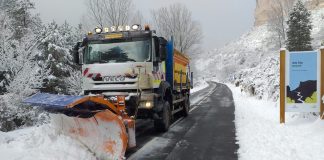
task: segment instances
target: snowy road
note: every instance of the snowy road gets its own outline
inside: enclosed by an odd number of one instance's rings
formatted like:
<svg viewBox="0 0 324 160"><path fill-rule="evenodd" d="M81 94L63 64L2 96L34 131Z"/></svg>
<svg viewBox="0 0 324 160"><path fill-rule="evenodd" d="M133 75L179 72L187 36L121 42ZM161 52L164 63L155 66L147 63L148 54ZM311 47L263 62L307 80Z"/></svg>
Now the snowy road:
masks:
<svg viewBox="0 0 324 160"><path fill-rule="evenodd" d="M191 103L192 103L189 117L185 118L176 118L170 129L167 133L161 134L154 132L152 121L142 121L137 124L137 142L138 147L130 151L126 155L128 159L134 160L139 159L182 159L227 159L225 160L237 159L237 153L238 146L236 143L234 116L234 104L232 94L230 90L226 85L210 82L207 88L192 94L191 99Z"/></svg>

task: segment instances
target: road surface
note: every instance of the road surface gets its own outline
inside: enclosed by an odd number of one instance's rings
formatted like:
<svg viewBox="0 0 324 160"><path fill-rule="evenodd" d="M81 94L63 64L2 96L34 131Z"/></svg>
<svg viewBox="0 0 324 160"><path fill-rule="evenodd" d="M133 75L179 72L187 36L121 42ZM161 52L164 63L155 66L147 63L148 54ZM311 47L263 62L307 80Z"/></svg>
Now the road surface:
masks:
<svg viewBox="0 0 324 160"><path fill-rule="evenodd" d="M175 121L168 132L162 134L154 131L152 121L140 121L137 125L137 147L126 154L127 159L134 160L165 160L183 160L203 160L207 159L216 160L233 160L238 158L236 153L238 148L236 141L234 118L234 109L235 109L231 90L226 85L210 82L208 87L191 95L191 106L190 115L186 118L182 118L176 117Z"/></svg>

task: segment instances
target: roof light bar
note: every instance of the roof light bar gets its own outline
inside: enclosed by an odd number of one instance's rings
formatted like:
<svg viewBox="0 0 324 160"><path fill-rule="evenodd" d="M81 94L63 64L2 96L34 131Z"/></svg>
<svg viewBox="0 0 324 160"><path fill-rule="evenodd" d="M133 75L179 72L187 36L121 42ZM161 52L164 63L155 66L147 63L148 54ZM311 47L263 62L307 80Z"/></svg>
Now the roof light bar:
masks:
<svg viewBox="0 0 324 160"><path fill-rule="evenodd" d="M132 30L139 31L137 30L141 30L141 26L139 24L135 24L132 26Z"/></svg>
<svg viewBox="0 0 324 160"><path fill-rule="evenodd" d="M102 33L102 29L98 27L95 29L96 34L97 33L98 34Z"/></svg>
<svg viewBox="0 0 324 160"><path fill-rule="evenodd" d="M114 26L102 28L98 27L95 28L95 33L97 34L104 33L115 32L130 31L138 31L142 29L141 25L137 24L135 24L131 26L128 25L124 26ZM148 25L146 25L145 28L145 30L150 30Z"/></svg>

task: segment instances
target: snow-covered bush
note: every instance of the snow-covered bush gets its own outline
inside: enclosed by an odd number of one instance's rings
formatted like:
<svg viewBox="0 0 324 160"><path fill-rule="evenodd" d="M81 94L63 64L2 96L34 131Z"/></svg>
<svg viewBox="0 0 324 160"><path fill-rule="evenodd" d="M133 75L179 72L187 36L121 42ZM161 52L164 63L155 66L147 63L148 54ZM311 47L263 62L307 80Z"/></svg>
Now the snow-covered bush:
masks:
<svg viewBox="0 0 324 160"><path fill-rule="evenodd" d="M81 39L77 32L77 29L73 27L66 23L60 26L54 22L52 22L46 26L43 35L48 34L48 36L42 41L42 45L40 47L42 53L39 57L42 59L42 63L47 64L48 68L46 69L51 70L51 77L45 80L44 88L41 90L44 92L69 94L72 88L70 86L75 84L72 84L71 79L76 80L72 83L79 84L81 80L81 74L75 74L78 72L81 72L79 66L73 63L72 50L73 46ZM79 78L75 78L78 76L79 75Z"/></svg>
<svg viewBox="0 0 324 160"><path fill-rule="evenodd" d="M212 77L216 77L220 80L225 80L229 78L238 71L242 69L252 68L257 66L263 58L269 56L275 48L278 48L277 43L273 43L272 32L270 32L268 26L264 24L264 26L254 28L249 32L241 36L238 40L228 44L221 48L208 52L203 55L198 55L192 58L197 68L199 76Z"/></svg>
<svg viewBox="0 0 324 160"><path fill-rule="evenodd" d="M213 77L222 82L228 82L237 83L241 87L243 91L250 92L251 95L255 95L261 98L269 98L273 99L276 93L271 93L267 90L272 87L268 85L273 81L266 78L276 78L272 70L276 70L277 65L274 61L275 57L279 55L275 50L279 50L278 43L274 43L273 32L272 33L266 24L265 26L256 27L236 41L230 43L223 47L207 53L207 55L199 57L199 61L195 61L196 66L200 66L198 70L200 69L200 73L207 77ZM211 58L203 60L206 56Z"/></svg>
<svg viewBox="0 0 324 160"><path fill-rule="evenodd" d="M245 69L236 73L232 82L233 82L241 86L242 90L246 92L250 93L250 95L254 95L261 99L270 99L276 101L279 97L279 54L278 56L274 56L266 58L260 63L263 65L257 65L259 66L253 68ZM251 90L253 90L253 94L252 92Z"/></svg>
<svg viewBox="0 0 324 160"><path fill-rule="evenodd" d="M81 75L81 71L73 71L75 72L71 72L69 77L65 78L64 80L67 92L69 93L67 94L75 95L79 95L82 91Z"/></svg>
<svg viewBox="0 0 324 160"><path fill-rule="evenodd" d="M16 94L8 93L10 94L0 95L0 132L2 131L7 132L5 131L10 131L22 126L27 126L36 125L44 123L48 121L48 114L42 111L37 108L34 108L30 106L26 106L21 104L21 100Z"/></svg>
<svg viewBox="0 0 324 160"><path fill-rule="evenodd" d="M41 87L44 79L50 74L50 70L45 70L45 65L38 65L36 55L40 54L37 47L40 45L41 36L37 35L39 22L39 18L31 15L29 11L34 5L27 0L17 0L6 3L0 3L0 48L0 67L4 75L2 77L2 90L7 93L0 97L0 130L6 131L14 129L22 125L33 123L33 119L37 118L36 111L29 107L22 107L22 100L33 93L37 92L37 88ZM26 21L21 21L23 19Z"/></svg>
<svg viewBox="0 0 324 160"><path fill-rule="evenodd" d="M1 89L0 104L0 131L8 131L24 125L32 125L39 122L46 117L41 115L47 115L35 108L26 106L21 103L25 98L39 91L54 86L51 92L62 93L69 93L77 94L79 91L78 87L80 83L78 78L79 67L72 62L71 49L76 42L78 37L77 30L70 26L66 23L61 26L59 26L54 23L50 24L46 27L42 24L38 15L32 15L31 10L35 5L28 0L8 0L0 1L0 73L0 85Z"/></svg>

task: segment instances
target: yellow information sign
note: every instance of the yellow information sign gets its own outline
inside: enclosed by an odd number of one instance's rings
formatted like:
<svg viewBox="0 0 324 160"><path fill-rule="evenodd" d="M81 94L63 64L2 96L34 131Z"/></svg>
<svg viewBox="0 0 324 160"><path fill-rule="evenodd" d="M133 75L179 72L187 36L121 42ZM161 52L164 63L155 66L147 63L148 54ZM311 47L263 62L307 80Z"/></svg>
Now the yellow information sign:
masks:
<svg viewBox="0 0 324 160"><path fill-rule="evenodd" d="M105 36L105 39L116 39L124 37L123 36L123 34L109 34Z"/></svg>

